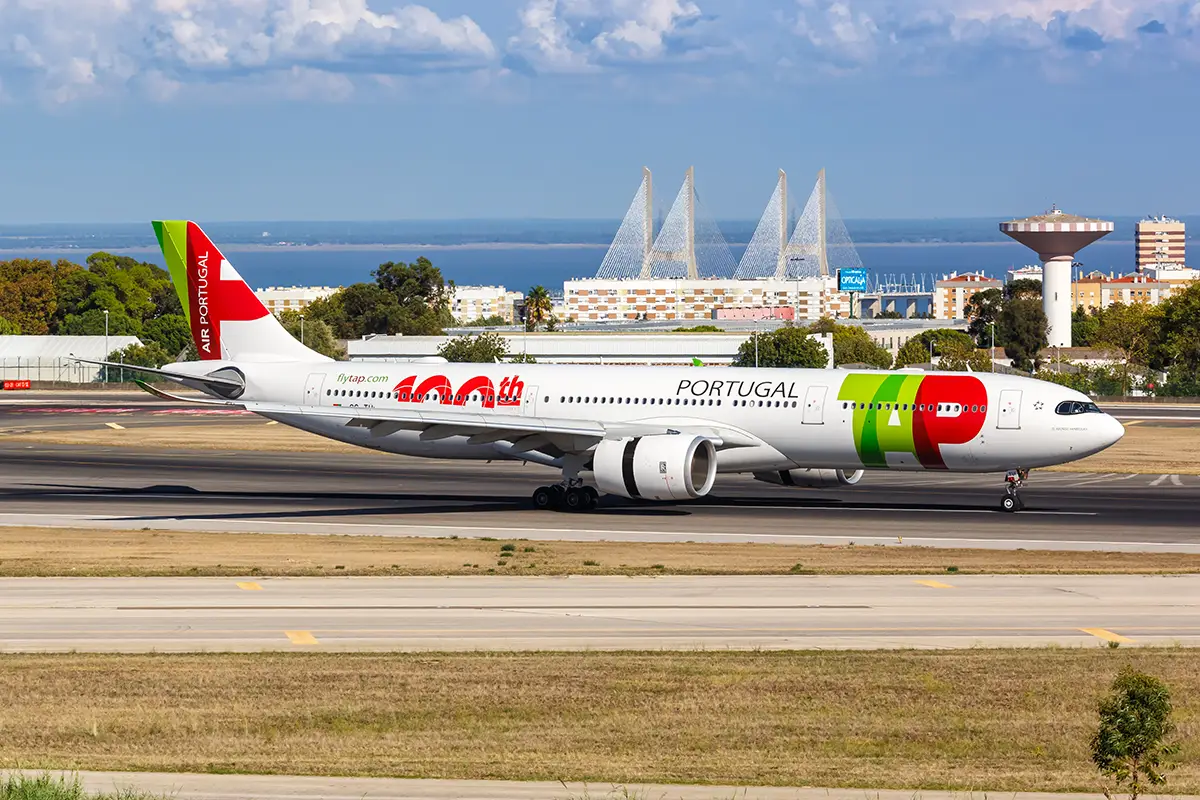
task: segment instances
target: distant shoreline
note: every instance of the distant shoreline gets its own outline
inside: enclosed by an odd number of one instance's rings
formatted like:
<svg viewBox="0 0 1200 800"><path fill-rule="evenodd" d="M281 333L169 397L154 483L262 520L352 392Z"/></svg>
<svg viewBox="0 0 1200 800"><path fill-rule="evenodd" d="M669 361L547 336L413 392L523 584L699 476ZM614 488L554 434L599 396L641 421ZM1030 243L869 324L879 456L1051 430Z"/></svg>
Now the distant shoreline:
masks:
<svg viewBox="0 0 1200 800"><path fill-rule="evenodd" d="M463 251L468 250L513 250L608 249L608 244L592 243L480 242L451 244L403 243L342 244L317 244L313 245L295 244L274 245L254 244L230 244L220 245L225 252L347 252L391 250ZM75 247L0 247L0 254L13 253L44 252L48 254L90 254L94 252L109 251L128 253L160 252L154 245L85 248ZM1015 241L990 241L888 242L866 242L853 244L857 249L887 247L956 247L1013 246ZM1107 244L1133 245L1133 240L1106 240ZM745 247L745 242L728 243L734 247Z"/></svg>

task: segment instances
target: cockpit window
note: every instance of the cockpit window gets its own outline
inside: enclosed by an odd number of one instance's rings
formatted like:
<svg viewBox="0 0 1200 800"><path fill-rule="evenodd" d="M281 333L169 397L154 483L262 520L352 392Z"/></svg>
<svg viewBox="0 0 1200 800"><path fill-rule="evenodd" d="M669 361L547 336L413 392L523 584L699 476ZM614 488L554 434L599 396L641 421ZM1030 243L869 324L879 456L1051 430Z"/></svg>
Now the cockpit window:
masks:
<svg viewBox="0 0 1200 800"><path fill-rule="evenodd" d="M1074 415L1090 413L1102 413L1100 409L1096 404L1091 402L1069 401L1064 401L1056 407L1055 412L1060 415Z"/></svg>

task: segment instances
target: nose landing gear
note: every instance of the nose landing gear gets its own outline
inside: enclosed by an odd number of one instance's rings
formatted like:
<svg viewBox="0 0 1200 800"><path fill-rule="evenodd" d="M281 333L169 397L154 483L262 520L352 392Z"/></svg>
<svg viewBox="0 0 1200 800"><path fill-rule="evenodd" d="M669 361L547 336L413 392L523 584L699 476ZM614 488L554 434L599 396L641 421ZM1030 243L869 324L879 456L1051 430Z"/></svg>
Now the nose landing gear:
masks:
<svg viewBox="0 0 1200 800"><path fill-rule="evenodd" d="M1024 509L1024 503L1020 496L1020 491L1029 475L1029 470L1019 468L1008 471L1005 476L1005 495L1001 501L1001 509L1006 512L1013 513Z"/></svg>

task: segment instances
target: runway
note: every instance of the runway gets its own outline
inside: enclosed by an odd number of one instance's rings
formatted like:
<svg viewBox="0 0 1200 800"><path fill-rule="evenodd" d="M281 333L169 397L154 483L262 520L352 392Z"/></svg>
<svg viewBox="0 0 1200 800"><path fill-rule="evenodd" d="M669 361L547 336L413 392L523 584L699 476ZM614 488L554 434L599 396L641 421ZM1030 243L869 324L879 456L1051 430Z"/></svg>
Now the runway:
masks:
<svg viewBox="0 0 1200 800"><path fill-rule="evenodd" d="M67 445L34 445L0 441L0 525L409 536L484 536L541 539L897 544L967 547L1200 551L1200 528L1193 517L1200 506L1200 476L1035 473L1024 495L1028 510L1012 516L995 510L1001 491L1001 476L868 473L860 485L832 490L790 489L757 482L745 476L721 476L712 494L698 502L650 505L606 497L597 513L579 515L530 511L527 497L534 486L554 478L551 469L508 463L443 462L368 453L352 454L145 450Z"/></svg>
<svg viewBox="0 0 1200 800"><path fill-rule="evenodd" d="M977 646L1094 646L1106 643L1194 646L1200 642L1200 576L947 576L942 580L900 576L576 577L564 578L473 577L427 578L122 579L45 578L0 580L0 647L5 651L95 651L100 652L293 650L388 651L633 649L954 648Z"/></svg>

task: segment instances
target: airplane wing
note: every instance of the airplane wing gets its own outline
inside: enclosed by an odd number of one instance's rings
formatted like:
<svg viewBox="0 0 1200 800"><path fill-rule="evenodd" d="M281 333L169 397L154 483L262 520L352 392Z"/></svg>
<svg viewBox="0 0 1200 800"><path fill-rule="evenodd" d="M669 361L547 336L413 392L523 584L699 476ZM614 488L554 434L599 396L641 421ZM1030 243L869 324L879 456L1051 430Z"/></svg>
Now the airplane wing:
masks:
<svg viewBox="0 0 1200 800"><path fill-rule="evenodd" d="M245 389L245 383L240 374L232 370L227 370L225 375L218 374L223 370L219 369L204 375L189 375L150 367L87 359L71 356L71 361L113 368L121 368L127 371L159 376L191 388L210 391L223 396L235 395ZM186 399L174 397L170 399Z"/></svg>
<svg viewBox="0 0 1200 800"><path fill-rule="evenodd" d="M240 405L247 410L269 416L295 416L340 420L347 426L368 429L373 437L383 437L402 430L418 431L422 440L433 441L454 436L466 436L471 444L510 442L509 452L515 455L536 451L555 457L568 453L584 453L605 438L681 434L699 435L711 440L718 449L759 445L759 441L740 432L714 426L652 422L607 423L585 420L532 417L464 410L446 410L433 406L411 409L392 409L319 406L240 401Z"/></svg>

